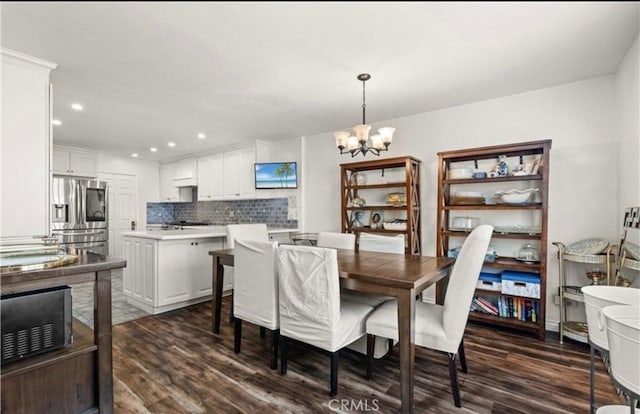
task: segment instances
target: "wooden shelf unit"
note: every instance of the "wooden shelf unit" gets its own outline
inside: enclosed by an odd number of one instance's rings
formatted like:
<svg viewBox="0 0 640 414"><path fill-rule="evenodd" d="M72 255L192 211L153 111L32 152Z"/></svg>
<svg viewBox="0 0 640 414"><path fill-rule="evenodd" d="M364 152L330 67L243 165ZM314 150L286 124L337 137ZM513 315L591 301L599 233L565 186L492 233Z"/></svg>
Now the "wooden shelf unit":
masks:
<svg viewBox="0 0 640 414"><path fill-rule="evenodd" d="M421 238L421 223L420 186L419 182L421 161L411 156L400 157L342 164L341 165L341 232L358 234L364 232L385 234L389 235L402 234L406 236L406 254L420 255L422 251ZM403 212L407 222L406 230L373 229L369 227L351 227L351 216L353 211L364 211ZM351 204L354 199L370 190L378 190L395 189L405 194L407 202L401 206L389 204L383 205L367 205L360 207ZM404 169L404 181L395 180L385 183L359 184L353 182L353 175L357 173L370 172L378 170L384 175L384 170Z"/></svg>
<svg viewBox="0 0 640 414"><path fill-rule="evenodd" d="M438 256L447 256L452 238L464 238L469 232L449 229L450 212L475 211L489 212L498 211L504 216L515 213L536 215L541 225L540 233L509 233L494 231L492 239L499 239L506 242L531 241L540 244L540 263L524 263L512 257L499 256L495 262L485 262L484 267L488 268L538 273L540 277L540 299L535 299L538 303L539 312L536 323L475 312L470 313L470 320L529 332L534 334L542 341L545 336L546 292L547 262L547 220L549 173L549 154L552 140L543 140L503 145L490 146L442 152L438 153L438 202L436 242ZM522 204L452 204L454 192L452 188L459 185L481 190L495 183L512 183L516 184L524 181L527 186L539 188L539 201ZM504 155L508 158L520 158L521 164L524 157L540 159L540 172L532 175L456 179L447 178L449 170L469 165L472 161L477 169L479 161L498 160L498 155ZM490 292L483 290L477 290L480 295L502 295L502 292ZM442 299L445 295L439 285L436 297Z"/></svg>

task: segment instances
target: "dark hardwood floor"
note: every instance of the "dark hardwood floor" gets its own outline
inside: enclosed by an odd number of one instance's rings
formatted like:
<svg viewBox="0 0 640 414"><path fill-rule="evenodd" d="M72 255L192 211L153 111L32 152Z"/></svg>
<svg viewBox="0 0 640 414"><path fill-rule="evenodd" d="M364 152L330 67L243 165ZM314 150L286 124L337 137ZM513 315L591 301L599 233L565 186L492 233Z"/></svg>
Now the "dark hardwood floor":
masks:
<svg viewBox="0 0 640 414"><path fill-rule="evenodd" d="M341 356L338 394L334 399L329 396L329 356L296 346L291 346L287 376L269 369L269 336L261 340L258 327L245 323L243 327L242 353L233 353L233 327L224 322L220 336L211 334L211 304L206 303L113 326L114 397L116 413L296 413L365 412L395 413L399 411L399 393L398 350L376 362L373 381L364 380L364 358L356 353L345 353ZM446 355L416 347L415 394L416 413L588 413L589 387L589 354L587 346L567 341L560 346L555 338L543 342L520 334L494 330L478 325L468 325L465 342L469 374L459 373L462 409L456 408L452 403ZM596 401L600 405L620 402L601 361L597 361ZM228 321L229 297L223 302L223 321Z"/></svg>

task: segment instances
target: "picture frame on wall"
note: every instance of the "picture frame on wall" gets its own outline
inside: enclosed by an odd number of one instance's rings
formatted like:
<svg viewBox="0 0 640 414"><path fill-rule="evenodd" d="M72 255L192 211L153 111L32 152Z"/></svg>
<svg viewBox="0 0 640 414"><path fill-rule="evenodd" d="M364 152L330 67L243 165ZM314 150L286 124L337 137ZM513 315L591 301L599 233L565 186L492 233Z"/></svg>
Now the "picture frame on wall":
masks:
<svg viewBox="0 0 640 414"><path fill-rule="evenodd" d="M371 218L370 225L371 229L381 229L383 228L384 216L384 212L382 211L372 211L371 214Z"/></svg>

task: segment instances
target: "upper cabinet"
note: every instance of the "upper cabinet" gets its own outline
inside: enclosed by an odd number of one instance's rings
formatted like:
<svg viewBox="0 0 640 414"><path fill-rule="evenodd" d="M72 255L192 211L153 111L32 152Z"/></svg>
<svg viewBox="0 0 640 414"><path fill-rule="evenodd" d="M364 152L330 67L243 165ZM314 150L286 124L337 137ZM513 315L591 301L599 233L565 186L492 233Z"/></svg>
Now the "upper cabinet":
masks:
<svg viewBox="0 0 640 414"><path fill-rule="evenodd" d="M221 153L197 159L198 189L198 201L203 201L218 200L224 198L224 154Z"/></svg>
<svg viewBox="0 0 640 414"><path fill-rule="evenodd" d="M177 187L192 186L196 186L198 182L197 169L197 162L195 158L189 159L178 161L175 166L174 185Z"/></svg>
<svg viewBox="0 0 640 414"><path fill-rule="evenodd" d="M58 175L65 175L85 177L89 177L93 178L98 176L98 154L92 152L58 148L54 148L52 152L52 173Z"/></svg>
<svg viewBox="0 0 640 414"><path fill-rule="evenodd" d="M251 147L230 151L224 153L224 192L225 198L230 199L255 198L256 194L254 180L254 166L256 158L256 154L255 145Z"/></svg>
<svg viewBox="0 0 640 414"><path fill-rule="evenodd" d="M191 202L193 199L191 187L176 187L174 182L178 164L176 163L169 164L160 165L160 202Z"/></svg>
<svg viewBox="0 0 640 414"><path fill-rule="evenodd" d="M256 145L229 151L200 158L197 160L198 184L198 201L240 199L250 199L256 197L254 181L254 166L256 159Z"/></svg>
<svg viewBox="0 0 640 414"><path fill-rule="evenodd" d="M1 55L1 114L0 167L0 197L3 201L0 218L0 237L27 236L49 234L49 174L51 127L51 111L49 75L55 64L17 52L3 48Z"/></svg>

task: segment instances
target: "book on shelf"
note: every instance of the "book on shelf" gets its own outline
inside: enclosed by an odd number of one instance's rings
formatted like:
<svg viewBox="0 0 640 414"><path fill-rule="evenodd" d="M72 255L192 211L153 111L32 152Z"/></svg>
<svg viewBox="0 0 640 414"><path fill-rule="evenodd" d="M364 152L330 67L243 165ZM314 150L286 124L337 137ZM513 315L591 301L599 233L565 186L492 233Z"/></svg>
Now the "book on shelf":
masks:
<svg viewBox="0 0 640 414"><path fill-rule="evenodd" d="M489 311L491 314L498 315L498 308L486 299L484 297L478 296L477 299L479 306L480 306Z"/></svg>

